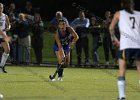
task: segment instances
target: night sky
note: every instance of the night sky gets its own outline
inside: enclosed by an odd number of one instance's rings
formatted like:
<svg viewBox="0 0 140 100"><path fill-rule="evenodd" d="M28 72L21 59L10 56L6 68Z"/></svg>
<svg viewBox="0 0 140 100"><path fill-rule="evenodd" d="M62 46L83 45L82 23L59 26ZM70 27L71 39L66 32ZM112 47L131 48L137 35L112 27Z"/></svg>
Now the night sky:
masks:
<svg viewBox="0 0 140 100"><path fill-rule="evenodd" d="M106 10L110 10L113 14L116 10L119 10L120 8L120 0L29 0L33 3L33 7L38 7L40 8L40 12L44 20L50 20L54 15L55 17L55 12L59 10L63 12L64 16L68 18L70 20L74 20L72 19L78 16L78 14L79 10L81 9L86 11L87 13L87 17L90 17L91 15L95 15L99 17L104 18L104 13ZM15 2L17 6L17 8L21 8L25 6L24 5L27 0L1 0L3 4L7 7L10 2ZM140 2L139 0L135 0L135 5L137 10L140 10L139 4L140 6Z"/></svg>

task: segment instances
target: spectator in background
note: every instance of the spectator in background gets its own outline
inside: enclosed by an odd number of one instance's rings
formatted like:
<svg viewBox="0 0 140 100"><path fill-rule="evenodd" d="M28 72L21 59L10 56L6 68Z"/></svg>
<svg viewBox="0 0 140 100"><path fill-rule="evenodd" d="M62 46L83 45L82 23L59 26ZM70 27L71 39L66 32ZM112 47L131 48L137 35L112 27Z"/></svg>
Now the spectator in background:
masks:
<svg viewBox="0 0 140 100"><path fill-rule="evenodd" d="M11 52L10 53L11 61L12 63L16 63L18 60L18 45L17 32L16 25L18 21L15 16L14 13L10 13L9 17L10 25L11 23L10 33L13 38L13 40L10 44L10 48Z"/></svg>
<svg viewBox="0 0 140 100"><path fill-rule="evenodd" d="M61 11L57 11L55 17L50 21L49 26L49 31L50 31L54 32L57 28L58 27L58 23L59 19L64 19L66 21L66 25L69 25L69 23L66 17L63 17L63 13Z"/></svg>
<svg viewBox="0 0 140 100"><path fill-rule="evenodd" d="M21 13L26 13L24 14L32 15L33 16L35 12L34 11L34 7L33 9L32 2L30 1L26 1L25 7L21 10Z"/></svg>
<svg viewBox="0 0 140 100"><path fill-rule="evenodd" d="M40 65L42 62L42 56L43 42L43 37L44 27L43 22L39 13L35 13L33 22L32 27L32 35L33 33L32 40L32 46L34 50L36 58L37 65L38 63Z"/></svg>
<svg viewBox="0 0 140 100"><path fill-rule="evenodd" d="M2 54L0 66L0 71L5 72L3 73L7 73L7 71L5 69L5 65L9 55L10 51L10 47L8 41L9 43L10 39L7 35L6 32L9 31L11 26L10 25L9 19L7 15L3 13L3 5L4 4L0 3L0 42L4 50L3 54Z"/></svg>
<svg viewBox="0 0 140 100"><path fill-rule="evenodd" d="M101 27L98 23L96 17L92 16L94 17L91 17L91 21L90 30L91 35L92 33L93 41L92 45L93 44L92 52L91 55L92 53L93 65L95 65L99 63L99 60L98 49L100 45L100 41L101 37L100 36L100 32L99 28Z"/></svg>
<svg viewBox="0 0 140 100"><path fill-rule="evenodd" d="M7 15L10 16L11 14L15 14L13 15L17 18L19 13L18 9L16 7L15 3L11 3L10 2L9 7L6 11Z"/></svg>
<svg viewBox="0 0 140 100"><path fill-rule="evenodd" d="M16 26L17 30L18 39L19 49L19 63L27 62L26 63L28 64L30 60L30 56L31 42L31 38L29 33L30 31L30 25L26 18L25 19L25 14L21 13L19 15L19 20L17 24L17 28Z"/></svg>
<svg viewBox="0 0 140 100"><path fill-rule="evenodd" d="M82 11L79 12L79 17L72 21L71 25L76 31L79 37L79 39L76 43L76 47L77 57L77 65L81 65L82 56L81 58L82 54L81 56L82 52L82 49L84 49L85 57L85 65L88 65L89 63L89 52L88 41L89 43L88 38L88 31L87 33L86 28L88 28L90 24L90 22L88 18L85 18L85 13Z"/></svg>
<svg viewBox="0 0 140 100"><path fill-rule="evenodd" d="M105 61L107 65L111 62L109 62L109 56L111 50L112 59L113 58L114 59L114 63L116 63L116 57L115 59L116 55L116 52L112 45L110 36L108 26L109 28L109 26L111 22L111 12L110 11L106 11L105 14L105 18L106 18L103 22L103 27L105 28L104 31L103 41L103 45L105 57Z"/></svg>

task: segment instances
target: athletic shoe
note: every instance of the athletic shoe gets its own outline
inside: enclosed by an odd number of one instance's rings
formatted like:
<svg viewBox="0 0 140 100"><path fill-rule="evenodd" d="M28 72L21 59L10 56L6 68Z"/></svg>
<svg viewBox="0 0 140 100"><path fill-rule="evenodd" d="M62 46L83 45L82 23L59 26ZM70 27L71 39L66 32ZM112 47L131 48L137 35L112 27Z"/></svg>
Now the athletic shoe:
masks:
<svg viewBox="0 0 140 100"><path fill-rule="evenodd" d="M7 73L7 70L6 72L5 67L2 67L3 72L6 73Z"/></svg>
<svg viewBox="0 0 140 100"><path fill-rule="evenodd" d="M5 67L0 67L0 69L1 69L3 73L7 73L7 70L6 72Z"/></svg>
<svg viewBox="0 0 140 100"><path fill-rule="evenodd" d="M121 97L123 98L118 98L118 100L126 100L125 97Z"/></svg>
<svg viewBox="0 0 140 100"><path fill-rule="evenodd" d="M58 81L63 81L62 77L58 77Z"/></svg>
<svg viewBox="0 0 140 100"><path fill-rule="evenodd" d="M51 79L52 82L57 81L55 79Z"/></svg>

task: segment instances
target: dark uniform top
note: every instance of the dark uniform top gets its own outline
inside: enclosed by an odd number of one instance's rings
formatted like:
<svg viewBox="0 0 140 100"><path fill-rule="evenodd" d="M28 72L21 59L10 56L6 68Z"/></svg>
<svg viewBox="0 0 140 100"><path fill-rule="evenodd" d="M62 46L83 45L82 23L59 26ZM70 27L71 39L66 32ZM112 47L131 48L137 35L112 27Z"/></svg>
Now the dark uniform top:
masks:
<svg viewBox="0 0 140 100"><path fill-rule="evenodd" d="M72 35L69 31L67 26L65 35L61 35L63 34L61 32L59 28L58 31L58 32L60 40L61 43L65 52L69 52L70 50L70 44L72 37ZM54 51L58 51L58 49L59 49L57 44L55 40L54 46L53 47Z"/></svg>

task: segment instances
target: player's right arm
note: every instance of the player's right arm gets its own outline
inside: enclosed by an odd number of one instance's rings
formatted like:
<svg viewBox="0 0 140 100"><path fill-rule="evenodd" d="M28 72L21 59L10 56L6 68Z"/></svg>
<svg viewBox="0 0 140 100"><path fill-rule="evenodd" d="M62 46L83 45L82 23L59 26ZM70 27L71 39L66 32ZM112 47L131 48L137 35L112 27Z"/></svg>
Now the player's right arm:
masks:
<svg viewBox="0 0 140 100"><path fill-rule="evenodd" d="M64 51L62 45L60 41L60 38L57 30L54 35L56 43L57 43L60 54L64 57L63 58L65 57Z"/></svg>
<svg viewBox="0 0 140 100"><path fill-rule="evenodd" d="M57 43L59 49L62 48L62 44L61 44L58 32L57 30L54 35L56 43Z"/></svg>
<svg viewBox="0 0 140 100"><path fill-rule="evenodd" d="M112 44L118 47L119 47L119 41L115 35L115 28L119 20L120 13L118 12L116 12L113 18L109 27L109 31L111 36Z"/></svg>

